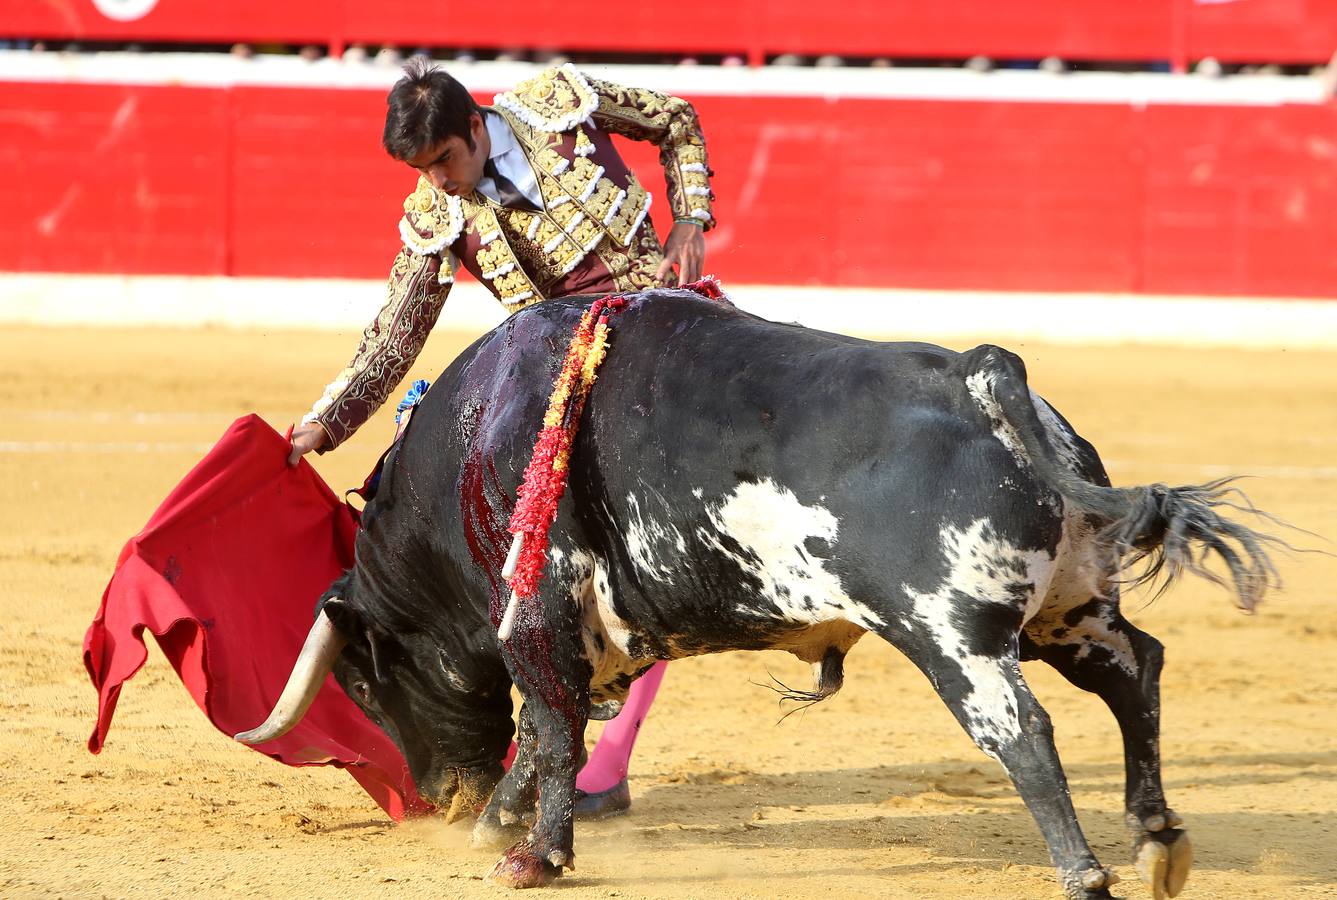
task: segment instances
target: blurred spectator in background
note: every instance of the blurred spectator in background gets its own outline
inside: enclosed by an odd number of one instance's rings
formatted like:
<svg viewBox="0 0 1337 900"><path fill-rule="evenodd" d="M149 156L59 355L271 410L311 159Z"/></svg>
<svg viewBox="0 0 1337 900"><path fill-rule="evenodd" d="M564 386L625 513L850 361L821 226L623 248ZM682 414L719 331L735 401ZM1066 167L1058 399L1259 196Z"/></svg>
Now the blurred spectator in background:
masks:
<svg viewBox="0 0 1337 900"><path fill-rule="evenodd" d="M549 48L536 50L533 57L534 62L547 66L560 66L570 62L570 58L561 51Z"/></svg>

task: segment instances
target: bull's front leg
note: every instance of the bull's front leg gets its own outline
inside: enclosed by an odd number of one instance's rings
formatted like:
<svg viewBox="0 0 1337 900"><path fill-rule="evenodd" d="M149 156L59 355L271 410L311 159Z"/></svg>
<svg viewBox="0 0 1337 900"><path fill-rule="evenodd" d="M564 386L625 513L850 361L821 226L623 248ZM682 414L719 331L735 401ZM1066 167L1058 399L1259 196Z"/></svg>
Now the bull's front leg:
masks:
<svg viewBox="0 0 1337 900"><path fill-rule="evenodd" d="M537 737L529 704L523 704L520 709L516 742L517 750L510 769L498 784L475 826L472 839L475 846L499 849L511 844L534 823L537 792Z"/></svg>
<svg viewBox="0 0 1337 900"><path fill-rule="evenodd" d="M573 828L576 776L579 768L589 705L589 667L583 656L575 620L564 607L562 596L547 597L541 591L539 597L524 604L510 640L504 643L502 651L531 722L532 740L520 746L514 765L530 767L537 796L536 819L525 837L508 848L487 877L494 882L517 888L546 886L559 876L563 868L574 869Z"/></svg>

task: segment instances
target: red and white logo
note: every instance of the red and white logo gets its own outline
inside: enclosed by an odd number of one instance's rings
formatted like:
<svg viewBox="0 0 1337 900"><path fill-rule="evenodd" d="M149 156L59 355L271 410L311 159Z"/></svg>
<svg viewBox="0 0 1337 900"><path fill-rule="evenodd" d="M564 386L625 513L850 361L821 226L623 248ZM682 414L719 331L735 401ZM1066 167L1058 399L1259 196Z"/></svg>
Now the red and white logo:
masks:
<svg viewBox="0 0 1337 900"><path fill-rule="evenodd" d="M92 0L93 4L98 11L108 18L117 21L133 21L143 17L157 5L158 0Z"/></svg>

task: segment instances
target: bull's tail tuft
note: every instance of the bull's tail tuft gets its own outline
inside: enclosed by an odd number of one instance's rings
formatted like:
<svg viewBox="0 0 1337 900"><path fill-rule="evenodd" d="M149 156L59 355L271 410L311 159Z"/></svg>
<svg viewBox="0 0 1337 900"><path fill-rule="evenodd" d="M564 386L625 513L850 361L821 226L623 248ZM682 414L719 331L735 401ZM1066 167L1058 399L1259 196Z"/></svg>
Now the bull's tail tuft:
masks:
<svg viewBox="0 0 1337 900"><path fill-rule="evenodd" d="M1059 460L1039 418L1027 384L1024 365L1018 357L1000 348L984 345L962 355L967 370L986 376L993 395L1025 447L1030 462L1043 479L1082 510L1104 524L1097 539L1115 555L1117 570L1125 574L1142 562L1147 565L1128 581L1135 585L1161 581L1156 597L1187 570L1234 591L1238 607L1251 613L1269 590L1280 586L1280 577L1267 551L1267 545L1293 549L1283 541L1226 518L1223 509L1253 514L1287 528L1285 523L1256 508L1228 477L1199 485L1172 487L1161 484L1120 489L1096 483ZM1224 579L1204 564L1214 555L1226 565L1230 579Z"/></svg>
<svg viewBox="0 0 1337 900"><path fill-rule="evenodd" d="M1232 485L1236 478L1227 477L1199 485L1172 487L1160 484L1118 490L1125 501L1125 513L1102 529L1097 540L1114 551L1124 572L1143 564L1142 569L1126 581L1133 586L1161 582L1153 597L1159 596L1186 570L1234 591L1239 608L1251 613L1269 590L1281 587L1280 576L1266 549L1266 544L1285 545L1283 541L1224 517L1219 510L1244 511L1271 518L1255 508L1242 491ZM1228 581L1205 564L1213 554L1223 562L1229 573Z"/></svg>

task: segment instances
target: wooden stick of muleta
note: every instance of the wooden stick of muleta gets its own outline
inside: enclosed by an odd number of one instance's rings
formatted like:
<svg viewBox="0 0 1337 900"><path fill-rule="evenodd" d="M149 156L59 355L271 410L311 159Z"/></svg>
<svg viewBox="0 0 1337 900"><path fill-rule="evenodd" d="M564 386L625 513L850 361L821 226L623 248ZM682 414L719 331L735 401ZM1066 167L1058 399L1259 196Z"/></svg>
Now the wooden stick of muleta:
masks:
<svg viewBox="0 0 1337 900"><path fill-rule="evenodd" d="M517 611L519 598L513 589L498 629L498 637L503 642L509 640L511 636ZM524 543L524 532L519 532L514 535L512 544L502 570L502 578L508 582L513 578Z"/></svg>

